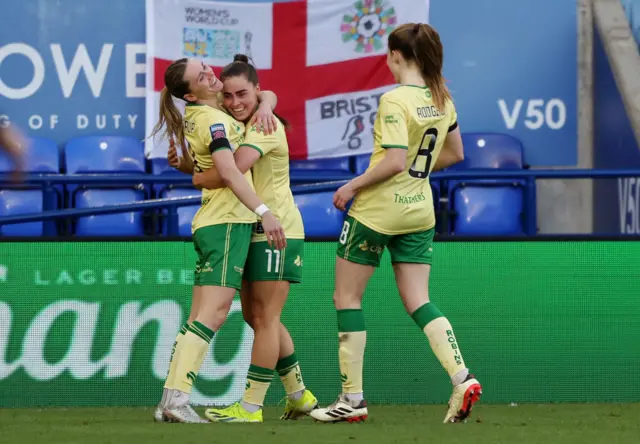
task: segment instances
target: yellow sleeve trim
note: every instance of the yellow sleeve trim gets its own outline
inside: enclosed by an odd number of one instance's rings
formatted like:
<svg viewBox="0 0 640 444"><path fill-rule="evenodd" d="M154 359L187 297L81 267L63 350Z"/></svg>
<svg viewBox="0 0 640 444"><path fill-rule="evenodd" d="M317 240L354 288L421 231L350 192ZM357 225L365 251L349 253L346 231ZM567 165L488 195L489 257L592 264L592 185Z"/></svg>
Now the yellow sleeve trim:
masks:
<svg viewBox="0 0 640 444"><path fill-rule="evenodd" d="M241 146L241 147L244 146L250 147L258 151L259 152L261 157L264 156L264 152L257 146L251 144L243 143Z"/></svg>
<svg viewBox="0 0 640 444"><path fill-rule="evenodd" d="M231 150L231 148L227 146L221 146L223 147L218 147L214 149L211 153L213 154L215 152L223 149L227 149Z"/></svg>
<svg viewBox="0 0 640 444"><path fill-rule="evenodd" d="M408 151L408 146L400 145L381 145L381 147L386 149L391 148L407 149Z"/></svg>

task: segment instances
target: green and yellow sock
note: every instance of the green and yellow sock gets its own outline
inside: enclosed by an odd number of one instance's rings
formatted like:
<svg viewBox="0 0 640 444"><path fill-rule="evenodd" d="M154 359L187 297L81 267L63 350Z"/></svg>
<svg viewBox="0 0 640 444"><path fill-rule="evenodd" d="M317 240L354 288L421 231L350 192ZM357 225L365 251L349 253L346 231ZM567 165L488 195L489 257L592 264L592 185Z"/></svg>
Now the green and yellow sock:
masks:
<svg viewBox="0 0 640 444"><path fill-rule="evenodd" d="M253 413L263 406L265 397L273 377L274 370L261 367L251 364L248 371L247 377L247 381L244 394L242 400L243 407L248 411Z"/></svg>
<svg viewBox="0 0 640 444"><path fill-rule="evenodd" d="M287 394L290 398L295 395L301 395L305 387L302 377L298 360L294 351L294 353L289 356L279 359L276 365L276 370L279 375Z"/></svg>
<svg viewBox="0 0 640 444"><path fill-rule="evenodd" d="M363 394L363 361L366 342L366 333L363 313L361 309L345 309L343 310L337 310L339 341L339 358L342 386L343 394Z"/></svg>
<svg viewBox="0 0 640 444"><path fill-rule="evenodd" d="M416 324L423 330L429 341L432 350L451 378L454 384L463 382L456 380L469 373L466 368L451 325L447 319L432 303L426 303L413 312L412 317Z"/></svg>
<svg viewBox="0 0 640 444"><path fill-rule="evenodd" d="M191 324L189 324L183 338L178 344L176 348L176 372L174 388L182 392L189 394L196 379L200 368L209 348L209 344L216 333L198 321L195 321Z"/></svg>
<svg viewBox="0 0 640 444"><path fill-rule="evenodd" d="M188 327L188 323L185 323L181 328L177 336L173 346L169 362L169 367L166 379L165 380L164 388L169 390L174 389L176 371L175 370L175 364L177 360L176 351L178 345L184 336L186 332Z"/></svg>

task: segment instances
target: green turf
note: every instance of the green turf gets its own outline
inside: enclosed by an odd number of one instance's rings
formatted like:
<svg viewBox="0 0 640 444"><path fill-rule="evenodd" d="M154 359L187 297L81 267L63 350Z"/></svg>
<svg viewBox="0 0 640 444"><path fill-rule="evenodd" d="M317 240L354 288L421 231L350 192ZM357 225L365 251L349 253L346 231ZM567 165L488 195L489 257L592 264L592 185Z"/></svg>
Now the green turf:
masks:
<svg viewBox="0 0 640 444"><path fill-rule="evenodd" d="M465 424L442 424L444 411L442 406L370 406L370 419L365 424L320 424L308 419L287 422L276 420L280 409L266 408L264 424L205 424L201 425L157 424L152 422L152 409L136 408L56 409L0 409L0 443L91 444L111 443L116 444L166 443L177 444L227 443L232 444L257 443L262 444L291 443L310 444L357 443L370 444L413 443L454 444L458 443L579 444L614 444L637 443L640 435L640 404L590 404L586 405L562 404L563 405L477 406L471 420Z"/></svg>

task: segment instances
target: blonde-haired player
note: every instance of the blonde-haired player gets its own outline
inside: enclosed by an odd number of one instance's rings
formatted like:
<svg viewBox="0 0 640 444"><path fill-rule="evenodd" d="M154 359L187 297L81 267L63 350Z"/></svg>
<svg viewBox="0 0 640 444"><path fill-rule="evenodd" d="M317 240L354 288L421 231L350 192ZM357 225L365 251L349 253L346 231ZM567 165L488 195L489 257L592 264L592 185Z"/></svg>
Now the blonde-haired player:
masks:
<svg viewBox="0 0 640 444"><path fill-rule="evenodd" d="M159 118L154 134L165 127L169 137L184 147L185 138L190 148L194 171L200 172L216 168L227 187L203 192L202 204L192 223L193 240L198 259L195 271L193 301L189 322L177 336L161 403L162 419L178 422L197 423L207 422L192 409L189 402L191 390L213 337L226 318L236 291L241 289L243 271L249 248L254 223L260 218L270 245L281 250L287 245L282 227L277 219L254 191L250 172L243 174L238 170L234 161L233 152L244 139L244 125L219 109L218 96L223 84L215 76L211 68L198 60L184 58L173 62L167 69L164 76L165 87L162 92ZM173 97L187 102L184 119L173 102Z"/></svg>
<svg viewBox="0 0 640 444"><path fill-rule="evenodd" d="M281 250L269 248L259 223L254 231L245 268L241 294L243 315L246 321L254 330L254 342L245 392L241 401L223 409L218 408L208 409L204 414L214 422L263 422L262 408L274 371L278 373L287 393L287 401L282 419L294 419L306 415L317 406L317 400L304 383L291 335L280 319L291 285L302 282L304 254L304 227L301 215L295 204L290 186L289 167L289 149L285 129L287 122L280 117L277 128L270 136L253 125L248 125L244 141L234 155L239 171L251 170L256 191L282 223L287 239L287 247ZM233 62L224 68L220 77L224 84L224 105L238 121L250 122L258 106L258 96L260 92L258 73L244 54L236 54ZM204 173L195 175L193 181L198 188L213 189L225 186L216 170L209 170Z"/></svg>
<svg viewBox="0 0 640 444"><path fill-rule="evenodd" d="M442 75L443 49L438 33L427 24L403 24L389 35L387 64L400 86L384 94L381 98L374 127L374 148L368 170L338 190L334 196L335 207L344 210L350 199L355 198L339 239L337 254L334 302L338 316L340 370L342 378L342 393L333 405L310 412L312 417L323 422L357 422L367 418L368 411L363 392L363 363L366 335L361 303L368 282L380 262L380 257L385 248L389 249L399 293L406 310L427 337L433 351L450 377L454 388L444 422L457 422L466 419L481 393L481 385L468 371L450 323L429 299L428 286L431 265L435 220L429 177L430 171L451 165L463 159L463 150L456 112Z"/></svg>

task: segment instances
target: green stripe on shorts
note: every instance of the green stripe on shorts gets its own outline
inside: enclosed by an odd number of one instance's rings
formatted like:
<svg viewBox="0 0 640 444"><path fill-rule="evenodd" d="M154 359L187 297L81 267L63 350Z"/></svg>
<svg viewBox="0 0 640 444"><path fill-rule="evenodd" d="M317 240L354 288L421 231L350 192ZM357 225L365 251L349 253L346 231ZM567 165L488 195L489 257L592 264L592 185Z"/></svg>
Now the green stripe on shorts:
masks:
<svg viewBox="0 0 640 444"><path fill-rule="evenodd" d="M243 275L251 238L253 224L247 223L231 223L200 227L193 235L194 247L198 256L194 279L194 286L216 286L241 289Z"/></svg>

